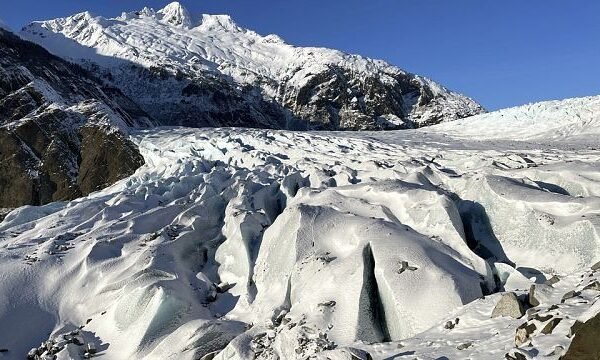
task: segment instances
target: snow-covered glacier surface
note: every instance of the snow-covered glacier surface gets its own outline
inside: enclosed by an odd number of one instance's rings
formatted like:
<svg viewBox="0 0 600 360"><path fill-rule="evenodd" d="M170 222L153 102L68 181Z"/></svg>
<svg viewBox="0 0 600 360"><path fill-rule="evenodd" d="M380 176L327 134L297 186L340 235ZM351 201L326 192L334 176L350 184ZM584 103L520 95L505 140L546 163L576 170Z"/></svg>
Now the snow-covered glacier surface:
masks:
<svg viewBox="0 0 600 360"><path fill-rule="evenodd" d="M75 201L15 209L0 224L0 322L10 325L0 327L0 358L22 358L42 341L53 340L59 359L81 358L88 343L105 359L237 359L304 359L310 356L326 359L367 359L366 351L375 359L491 359L518 352L527 357L557 359L569 346L568 330L575 320L597 311L598 289L586 287L600 275L588 269L600 259L600 151L597 146L598 122L573 114L596 105L597 97L508 110L428 129L387 132L296 132L231 128L208 129L162 128L134 132L132 138L147 162L134 175L106 189ZM527 318L490 317L504 290L524 297L535 283L540 304L533 311L563 320L549 333L532 332L528 342L516 348L515 331ZM485 124L500 124L508 114L516 114L511 126L523 129L532 110L536 121L534 140L516 141L508 128L504 139L494 126L487 134ZM541 139L535 135L541 127L569 126L579 124L576 138L566 131ZM472 127L479 129L478 136L461 137L461 129L468 133ZM562 298L572 289L578 295ZM560 281L542 284L554 276Z"/></svg>

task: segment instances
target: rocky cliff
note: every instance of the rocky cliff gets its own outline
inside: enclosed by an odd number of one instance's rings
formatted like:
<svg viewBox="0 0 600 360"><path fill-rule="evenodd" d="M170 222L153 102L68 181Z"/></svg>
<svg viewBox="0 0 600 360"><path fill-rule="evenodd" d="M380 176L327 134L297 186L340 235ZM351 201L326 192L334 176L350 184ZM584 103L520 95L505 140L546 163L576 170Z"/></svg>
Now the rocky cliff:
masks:
<svg viewBox="0 0 600 360"><path fill-rule="evenodd" d="M50 54L39 46L22 40L10 32L0 28L0 208L11 208L27 204L36 205L75 198L99 189L133 173L144 162L135 146L128 140L127 129L131 126L144 126L150 124L150 119L129 100L117 90L102 88L93 77L81 68Z"/></svg>

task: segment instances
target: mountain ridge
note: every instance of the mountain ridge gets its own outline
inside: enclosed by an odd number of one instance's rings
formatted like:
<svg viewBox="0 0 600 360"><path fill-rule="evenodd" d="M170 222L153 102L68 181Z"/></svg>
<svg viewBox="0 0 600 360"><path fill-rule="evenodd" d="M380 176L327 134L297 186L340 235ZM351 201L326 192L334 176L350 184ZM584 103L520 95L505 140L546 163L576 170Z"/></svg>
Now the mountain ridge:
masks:
<svg viewBox="0 0 600 360"><path fill-rule="evenodd" d="M87 13L29 24L21 32L21 36L45 47L57 55L91 68L105 77L126 77L122 82L111 82L130 97L136 99L145 110L166 125L181 125L194 126L194 120L186 118L189 113L199 114L198 126L238 126L283 128L345 130L375 130L419 127L481 113L485 110L470 98L457 94L426 78L406 72L381 60L375 60L330 49L313 47L296 47L288 44L275 35L262 36L238 25L227 15L203 15L195 19L179 4L173 3L158 11L146 8L109 19ZM159 91L144 89L144 82L156 82L157 87L168 87L172 100ZM145 70L153 71L168 80L163 83L139 74ZM234 102L220 107L210 106L223 97ZM135 79L141 76L146 78L137 85ZM133 64L144 70L131 70ZM160 110L165 107L169 108L168 115ZM238 120L233 122L227 110ZM165 20L165 14L176 23ZM168 119L179 116L179 120Z"/></svg>

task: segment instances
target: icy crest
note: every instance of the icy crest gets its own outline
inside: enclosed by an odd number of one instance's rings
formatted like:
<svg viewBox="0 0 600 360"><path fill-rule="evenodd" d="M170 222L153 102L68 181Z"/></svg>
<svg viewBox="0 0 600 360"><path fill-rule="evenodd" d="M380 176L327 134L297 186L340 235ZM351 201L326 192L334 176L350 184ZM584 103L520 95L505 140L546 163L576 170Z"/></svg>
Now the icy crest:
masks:
<svg viewBox="0 0 600 360"><path fill-rule="evenodd" d="M588 136L594 134L600 137L600 96L591 96L561 100L545 101L501 110L491 113L478 115L451 123L442 124L431 127L427 130L467 137L476 137L480 139L486 139L509 138L514 140L537 139L562 139L581 135Z"/></svg>
<svg viewBox="0 0 600 360"><path fill-rule="evenodd" d="M206 31L216 31L220 30L231 31L248 31L240 27L239 27L229 15L215 15L203 14L200 26L200 29Z"/></svg>
<svg viewBox="0 0 600 360"><path fill-rule="evenodd" d="M172 2L162 9L157 12L161 21L166 22L177 27L188 28L192 26L193 21L191 16L187 9L182 5L178 2Z"/></svg>

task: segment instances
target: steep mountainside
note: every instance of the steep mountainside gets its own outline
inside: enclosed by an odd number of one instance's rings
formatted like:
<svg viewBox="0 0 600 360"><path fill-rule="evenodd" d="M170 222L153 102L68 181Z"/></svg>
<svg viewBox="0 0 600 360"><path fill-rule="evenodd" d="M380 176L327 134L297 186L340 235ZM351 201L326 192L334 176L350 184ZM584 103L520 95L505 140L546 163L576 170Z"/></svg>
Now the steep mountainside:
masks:
<svg viewBox="0 0 600 360"><path fill-rule="evenodd" d="M136 148L127 138L127 127L149 125L149 119L136 105L115 89L103 88L84 70L49 53L38 45L22 40L12 33L0 27L0 208L11 208L28 204L37 205L53 201L73 199L104 187L133 172L144 162Z"/></svg>
<svg viewBox="0 0 600 360"><path fill-rule="evenodd" d="M106 82L118 87L149 113L166 125L209 126L236 126L296 129L386 129L419 127L465 117L483 112L482 107L468 98L448 90L428 79L409 73L383 62L324 48L305 48L288 45L276 35L261 36L234 23L230 17L223 15L204 15L198 19L193 17L178 3L173 3L158 12L148 8L109 19L84 13L65 18L33 23L23 29L22 36L40 44L55 54L82 64L98 73Z"/></svg>

